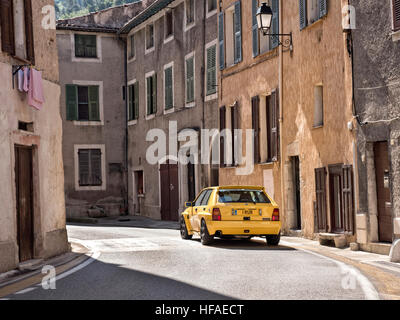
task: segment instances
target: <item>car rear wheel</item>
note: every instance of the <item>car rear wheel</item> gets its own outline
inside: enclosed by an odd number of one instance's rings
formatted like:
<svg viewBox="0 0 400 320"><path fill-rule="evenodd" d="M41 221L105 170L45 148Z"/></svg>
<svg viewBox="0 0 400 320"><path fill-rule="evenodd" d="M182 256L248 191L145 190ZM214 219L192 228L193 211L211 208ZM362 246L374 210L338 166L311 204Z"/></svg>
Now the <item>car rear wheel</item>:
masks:
<svg viewBox="0 0 400 320"><path fill-rule="evenodd" d="M180 231L182 239L187 240L188 240L192 239L192 235L189 235L186 224L185 220L183 216L181 216L180 223Z"/></svg>
<svg viewBox="0 0 400 320"><path fill-rule="evenodd" d="M214 236L211 236L208 231L207 226L205 221L203 220L201 224L201 233L200 231L201 241L202 245L207 245L211 244L214 240Z"/></svg>
<svg viewBox="0 0 400 320"><path fill-rule="evenodd" d="M281 235L280 236L280 232L278 235L270 235L266 236L266 240L268 245L277 246L279 244Z"/></svg>

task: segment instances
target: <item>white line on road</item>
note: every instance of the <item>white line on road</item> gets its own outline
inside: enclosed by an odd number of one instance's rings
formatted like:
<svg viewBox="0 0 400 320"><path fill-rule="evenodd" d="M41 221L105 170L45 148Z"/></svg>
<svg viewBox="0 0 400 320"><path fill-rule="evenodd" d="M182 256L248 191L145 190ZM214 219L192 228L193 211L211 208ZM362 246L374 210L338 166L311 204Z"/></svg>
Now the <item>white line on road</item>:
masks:
<svg viewBox="0 0 400 320"><path fill-rule="evenodd" d="M18 295L27 293L32 291L38 288L32 287L28 288L27 288L19 291L14 294L17 295Z"/></svg>

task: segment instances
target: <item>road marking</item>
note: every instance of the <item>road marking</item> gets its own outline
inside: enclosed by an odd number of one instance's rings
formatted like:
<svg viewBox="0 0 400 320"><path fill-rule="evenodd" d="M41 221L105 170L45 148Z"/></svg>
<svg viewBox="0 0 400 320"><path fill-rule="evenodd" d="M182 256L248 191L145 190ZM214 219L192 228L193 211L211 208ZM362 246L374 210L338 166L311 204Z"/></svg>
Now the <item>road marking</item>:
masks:
<svg viewBox="0 0 400 320"><path fill-rule="evenodd" d="M379 295L377 291L371 282L357 269L340 261L334 259L317 253L300 247L298 249L335 263L341 269L342 273L350 274L354 276L359 284L367 300L380 300ZM292 247L296 247L296 244L290 243L292 242L281 241L281 244Z"/></svg>
<svg viewBox="0 0 400 320"><path fill-rule="evenodd" d="M15 293L15 295L18 295L27 293L32 291L38 288L35 287L31 287L23 290L21 290Z"/></svg>

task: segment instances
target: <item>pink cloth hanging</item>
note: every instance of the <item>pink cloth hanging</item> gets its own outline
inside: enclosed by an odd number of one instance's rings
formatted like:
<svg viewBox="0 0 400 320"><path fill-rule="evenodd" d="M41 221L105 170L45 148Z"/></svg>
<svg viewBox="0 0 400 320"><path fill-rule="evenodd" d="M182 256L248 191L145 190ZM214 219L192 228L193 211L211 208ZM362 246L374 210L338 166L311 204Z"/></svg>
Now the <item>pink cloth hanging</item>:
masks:
<svg viewBox="0 0 400 320"><path fill-rule="evenodd" d="M30 72L29 90L28 95L28 104L33 107L39 110L41 110L42 107L44 102L43 89L42 76L42 72L40 72L32 68L31 67Z"/></svg>

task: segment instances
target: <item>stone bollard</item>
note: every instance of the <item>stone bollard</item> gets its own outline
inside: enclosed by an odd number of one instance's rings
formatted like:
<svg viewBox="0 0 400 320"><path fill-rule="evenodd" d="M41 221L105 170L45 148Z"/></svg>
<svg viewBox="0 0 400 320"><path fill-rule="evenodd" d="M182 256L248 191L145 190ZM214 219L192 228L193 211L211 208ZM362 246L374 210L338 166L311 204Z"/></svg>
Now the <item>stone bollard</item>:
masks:
<svg viewBox="0 0 400 320"><path fill-rule="evenodd" d="M392 245L389 256L391 262L395 262L400 263L400 239L397 239Z"/></svg>

